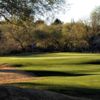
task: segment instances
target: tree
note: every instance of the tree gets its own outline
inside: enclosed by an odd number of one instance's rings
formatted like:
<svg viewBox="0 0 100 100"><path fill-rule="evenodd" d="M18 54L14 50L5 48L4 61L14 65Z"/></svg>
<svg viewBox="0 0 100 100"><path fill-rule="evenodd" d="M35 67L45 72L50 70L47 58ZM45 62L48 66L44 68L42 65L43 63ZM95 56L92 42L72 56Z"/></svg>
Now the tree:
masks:
<svg viewBox="0 0 100 100"><path fill-rule="evenodd" d="M98 48L100 52L100 45L99 47L100 39L99 41L100 35L100 6L96 7L92 12L90 17L91 21L91 22L89 26L90 27L89 31L87 35L88 35L88 39L87 37L88 41L90 48L91 51L98 51Z"/></svg>
<svg viewBox="0 0 100 100"><path fill-rule="evenodd" d="M100 6L95 9L94 10L91 14L91 20L92 28L95 34L96 33L99 31L100 31Z"/></svg>
<svg viewBox="0 0 100 100"><path fill-rule="evenodd" d="M56 20L51 24L53 25L62 24L62 21L58 19L54 19Z"/></svg>
<svg viewBox="0 0 100 100"><path fill-rule="evenodd" d="M13 47L13 43L14 43L10 37L9 39L8 33L5 33L6 29L5 27L7 26L3 24L0 24L0 31L1 29L0 36L0 55L10 53L11 50L12 52Z"/></svg>
<svg viewBox="0 0 100 100"><path fill-rule="evenodd" d="M25 22L25 20L30 18L28 17L34 17L34 15L39 15L37 16L42 15L43 15L44 12L51 11L51 12L55 10L53 9L58 9L64 1L65 0L60 1L62 0L0 0L0 17L2 17L7 20L9 21L10 19L14 17L14 18L24 20Z"/></svg>
<svg viewBox="0 0 100 100"><path fill-rule="evenodd" d="M49 41L51 46L54 47L55 50L62 50L63 47L62 42L62 25L58 24L59 25L52 25L48 27L48 32L50 36L49 35L49 40L51 41Z"/></svg>
<svg viewBox="0 0 100 100"><path fill-rule="evenodd" d="M9 33L13 39L13 40L17 42L24 51L26 47L26 46L30 44L30 46L33 42L34 41L33 36L35 34L31 34L34 33L32 28L34 23L33 24L34 18L34 17L38 17L39 16L40 18L40 14L42 17L46 11L46 13L49 12L55 12L55 8L57 12L58 7L59 8L60 8L64 1L64 0L60 1L62 0L0 0L0 15L1 19L3 17L5 20L10 22L12 24L8 24L10 25L9 32ZM29 38L30 36L30 40Z"/></svg>
<svg viewBox="0 0 100 100"><path fill-rule="evenodd" d="M75 23L71 22L73 23L68 23L64 25L63 26L63 30L62 28L64 42L62 43L64 43L64 47L66 50L75 51L82 51L88 48L88 43L86 39L86 36L87 30L84 23L83 23L79 21L80 22L73 22Z"/></svg>
<svg viewBox="0 0 100 100"><path fill-rule="evenodd" d="M64 1L64 0L60 1L62 0L0 0L0 18L4 18L5 20L10 22L11 23L10 26L12 26L10 30L9 31L9 32L13 39L19 43L21 48L24 50L24 48L28 45L30 41L28 40L30 36L31 39L30 39L32 43L31 44L33 43L32 29L34 22L33 24L34 18L35 17L39 17L44 15L44 13L52 12L50 13L57 11L58 8L60 8Z"/></svg>

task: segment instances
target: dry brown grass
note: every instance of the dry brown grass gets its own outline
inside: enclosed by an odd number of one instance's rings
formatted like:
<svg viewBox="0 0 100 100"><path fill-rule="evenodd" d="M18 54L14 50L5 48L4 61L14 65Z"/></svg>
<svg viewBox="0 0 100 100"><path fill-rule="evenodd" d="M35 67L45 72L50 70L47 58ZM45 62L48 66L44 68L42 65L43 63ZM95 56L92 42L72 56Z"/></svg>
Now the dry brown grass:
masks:
<svg viewBox="0 0 100 100"><path fill-rule="evenodd" d="M2 65L4 66L0 66L0 84L13 83L20 82L24 82L31 81L33 78L34 77L27 74L23 72L25 71L19 71L14 67L6 66Z"/></svg>

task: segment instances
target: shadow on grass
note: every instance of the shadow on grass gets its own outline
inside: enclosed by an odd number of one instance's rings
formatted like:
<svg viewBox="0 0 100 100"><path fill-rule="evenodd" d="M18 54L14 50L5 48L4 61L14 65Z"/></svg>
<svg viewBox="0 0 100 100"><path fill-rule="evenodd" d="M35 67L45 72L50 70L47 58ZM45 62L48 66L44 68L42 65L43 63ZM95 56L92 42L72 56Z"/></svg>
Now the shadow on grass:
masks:
<svg viewBox="0 0 100 100"><path fill-rule="evenodd" d="M62 63L62 65L88 65L86 64L95 65L100 65L100 60L93 60L84 62L70 63Z"/></svg>
<svg viewBox="0 0 100 100"><path fill-rule="evenodd" d="M87 64L92 65L100 65L100 60L93 60L89 61L82 62L72 63L74 62L70 63L66 62L67 63L61 63L61 65L89 65Z"/></svg>
<svg viewBox="0 0 100 100"><path fill-rule="evenodd" d="M100 65L100 60L92 60L94 61L90 61L82 63L80 64L91 64L96 65Z"/></svg>
<svg viewBox="0 0 100 100"><path fill-rule="evenodd" d="M48 69L48 67L52 67L59 66L57 67L61 66L70 65L100 65L100 60L90 60L92 61L79 62L75 63L73 62L67 62L67 61L62 63L58 63L58 64L54 62L50 63L44 63L46 62L38 63L31 63L17 64L12 64L9 66L20 67L24 67L27 66L25 67L30 66L34 66L32 67L36 66L34 67L38 66L36 67L41 66L46 66ZM75 66L75 67L76 67L77 66Z"/></svg>
<svg viewBox="0 0 100 100"><path fill-rule="evenodd" d="M74 77L75 76L76 77L81 76L85 76L90 75L92 74L82 74L69 72L64 72L56 71L52 71L40 70L41 71L37 70L33 70L35 71L24 71L30 74L31 75L36 75L34 76L39 77L52 76L63 76Z"/></svg>
<svg viewBox="0 0 100 100"><path fill-rule="evenodd" d="M21 53L14 53L8 54L0 55L0 57L29 57L31 56L35 57L43 55L50 53L52 54L53 53L58 53L56 52L25 52L23 53L19 52Z"/></svg>
<svg viewBox="0 0 100 100"><path fill-rule="evenodd" d="M96 75L94 74L89 74L77 73L67 72L53 71L39 70L29 71L15 70L17 69L12 70L14 69L9 70L11 69L5 69L7 70L3 69L1 70L0 71L0 72L11 73L24 74L29 76L38 77L44 77L55 76L59 76L72 77L85 76L92 75Z"/></svg>
<svg viewBox="0 0 100 100"><path fill-rule="evenodd" d="M21 64L14 64L11 66L18 67L23 67L25 65Z"/></svg>
<svg viewBox="0 0 100 100"><path fill-rule="evenodd" d="M59 86L55 85L44 84L30 83L26 82L28 83L23 83L9 84L10 85L23 87L28 88L46 90L56 92L63 94L66 94L72 96L78 97L89 98L89 100L100 100L100 89L87 88L83 87L77 87L69 86L57 85Z"/></svg>

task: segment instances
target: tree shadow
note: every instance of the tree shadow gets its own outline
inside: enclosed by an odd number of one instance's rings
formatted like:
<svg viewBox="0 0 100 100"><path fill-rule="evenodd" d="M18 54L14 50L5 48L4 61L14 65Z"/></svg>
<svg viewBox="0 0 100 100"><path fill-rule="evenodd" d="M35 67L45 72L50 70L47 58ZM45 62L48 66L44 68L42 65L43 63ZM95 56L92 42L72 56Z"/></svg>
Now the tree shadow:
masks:
<svg viewBox="0 0 100 100"><path fill-rule="evenodd" d="M58 85L42 84L35 83L25 82L27 83L23 83L9 84L10 85L24 87L29 88L42 90L46 90L59 93L68 95L81 98L88 98L90 100L100 100L100 89L91 88L87 88L79 86L80 87L75 86L77 87L72 86L68 86ZM86 99L81 99L84 100ZM77 100L76 98L75 100ZM79 100L81 100L80 98Z"/></svg>
<svg viewBox="0 0 100 100"><path fill-rule="evenodd" d="M16 53L18 52L14 53L6 54L0 55L0 57L28 57L32 56L37 57L41 55L44 55L50 53L56 53L54 52L40 52L36 51L38 52L26 52L22 53L24 52L20 52Z"/></svg>
<svg viewBox="0 0 100 100"><path fill-rule="evenodd" d="M54 91L60 93L67 94L72 96L83 97L90 98L92 100L100 100L100 89L96 89L81 87L68 87L64 86L66 87L62 87L58 86L60 87L52 88L47 89L50 91Z"/></svg>
<svg viewBox="0 0 100 100"><path fill-rule="evenodd" d="M17 70L13 69L15 70L11 69L5 69L7 70L3 69L1 70L0 71L0 72L11 73L23 74L26 75L36 77L45 77L54 76L58 76L71 77L85 76L91 75L95 75L93 74L89 74L77 73L67 72L53 71L40 70L28 71Z"/></svg>
<svg viewBox="0 0 100 100"><path fill-rule="evenodd" d="M25 71L31 75L35 75L36 77L40 77L53 76L63 76L68 77L66 76L70 77L74 77L83 76L92 75L94 74L89 74L77 73L67 72L53 71L39 70L36 70L32 71Z"/></svg>
<svg viewBox="0 0 100 100"><path fill-rule="evenodd" d="M93 60L84 62L70 63L64 63L61 65L88 65L86 64L95 65L100 65L100 60Z"/></svg>
<svg viewBox="0 0 100 100"><path fill-rule="evenodd" d="M80 64L91 64L96 65L100 65L100 60L92 60L94 61L90 61L82 63Z"/></svg>
<svg viewBox="0 0 100 100"><path fill-rule="evenodd" d="M21 64L14 64L11 66L18 67L23 67L25 65Z"/></svg>

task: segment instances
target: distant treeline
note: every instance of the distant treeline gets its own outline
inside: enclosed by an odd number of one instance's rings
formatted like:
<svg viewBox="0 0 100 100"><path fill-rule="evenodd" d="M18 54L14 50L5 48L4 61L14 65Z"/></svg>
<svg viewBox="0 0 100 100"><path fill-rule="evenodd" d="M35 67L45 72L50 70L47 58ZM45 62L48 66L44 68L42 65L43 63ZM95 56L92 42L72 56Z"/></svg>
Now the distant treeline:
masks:
<svg viewBox="0 0 100 100"><path fill-rule="evenodd" d="M55 15L58 11L58 13L62 11L65 3L65 0L0 0L0 55L14 54L18 53L31 52L58 52L56 51L63 52L100 52L100 6L95 9L94 10L91 14L89 20L83 21L82 20L80 21L75 22L73 21L69 23L64 24L58 19L55 20L51 25L47 25L44 21L40 20L36 21L36 19L41 18L44 16L49 20L56 17L52 16ZM48 16L45 16L45 12L46 14Z"/></svg>
<svg viewBox="0 0 100 100"><path fill-rule="evenodd" d="M64 24L58 19L57 19L50 25L45 24L45 22L41 20L34 22L30 20L28 20L22 23L20 20L16 22L15 20L11 21L14 23L4 21L3 23L1 20L0 25L0 55L8 54L12 54L28 52L57 52L55 51L64 52L100 52L100 15L98 19L97 16L93 16L96 14L94 13L93 12L90 22L84 21L79 21L75 22L73 21L69 23Z"/></svg>

